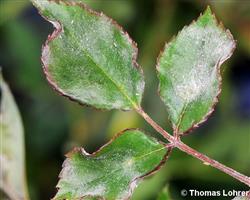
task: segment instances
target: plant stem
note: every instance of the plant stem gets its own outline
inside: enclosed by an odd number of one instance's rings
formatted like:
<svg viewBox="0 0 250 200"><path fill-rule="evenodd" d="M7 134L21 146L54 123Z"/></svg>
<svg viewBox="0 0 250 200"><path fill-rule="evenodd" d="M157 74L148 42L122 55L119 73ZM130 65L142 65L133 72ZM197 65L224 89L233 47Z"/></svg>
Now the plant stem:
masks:
<svg viewBox="0 0 250 200"><path fill-rule="evenodd" d="M203 154L190 147L182 142L180 142L176 144L176 147L182 151L202 161L205 165L209 165L214 167L227 174L233 177L243 183L250 187L250 177L248 177L236 171L235 170L224 165L215 160L214 160Z"/></svg>
<svg viewBox="0 0 250 200"><path fill-rule="evenodd" d="M174 143L175 139L175 138L166 131L159 125L146 113L144 111L142 108L136 108L137 113L141 115L145 120L146 121L159 133L171 143Z"/></svg>
<svg viewBox="0 0 250 200"><path fill-rule="evenodd" d="M170 142L173 146L186 153L202 161L204 165L209 165L227 174L250 187L250 177L244 175L222 164L217 161L212 159L205 155L199 152L180 141L178 138L174 137L166 131L159 125L146 113L144 111L142 108L137 108L136 110L138 114L140 114L154 129Z"/></svg>

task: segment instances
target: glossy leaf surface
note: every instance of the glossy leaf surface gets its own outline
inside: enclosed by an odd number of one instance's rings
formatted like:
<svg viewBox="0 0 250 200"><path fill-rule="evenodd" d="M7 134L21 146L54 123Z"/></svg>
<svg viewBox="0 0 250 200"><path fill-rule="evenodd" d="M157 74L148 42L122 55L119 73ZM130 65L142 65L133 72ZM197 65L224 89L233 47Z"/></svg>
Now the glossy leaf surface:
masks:
<svg viewBox="0 0 250 200"><path fill-rule="evenodd" d="M24 135L22 123L19 112L13 97L8 86L4 81L1 74L0 75L1 100L0 113L0 144L1 149L0 154L1 171L0 182L0 189L11 199L28 199L26 184L24 156Z"/></svg>
<svg viewBox="0 0 250 200"><path fill-rule="evenodd" d="M223 26L218 24L216 19L209 7L208 7L204 14L199 17L198 20L187 26L171 41L167 43L164 50L160 56L158 62L157 70L160 83L159 87L160 95L168 110L170 119L173 125L174 130L180 134L187 132L205 120L213 110L214 106L217 102L217 98L220 92L221 77L220 74L220 67L223 62L231 56L235 46L235 42L229 31L224 29Z"/></svg>
<svg viewBox="0 0 250 200"><path fill-rule="evenodd" d="M122 29L112 20L101 13L97 13L86 7L83 3L77 2L61 1L33 0L34 4L45 18L53 24L56 29L51 36L49 36L47 41L43 48L42 57L43 66L48 80L57 91L64 95L81 103L93 106L102 109L118 109L129 110L139 106L141 101L144 88L144 80L142 71L136 63L137 51L136 45Z"/></svg>
<svg viewBox="0 0 250 200"><path fill-rule="evenodd" d="M93 154L88 154L82 149L76 149L72 152L68 154L61 173L59 182L57 186L59 189L55 199L76 199L85 197L89 197L90 199L94 199L98 197L109 200L118 199L125 199L129 198L133 190L136 186L141 178L154 172L162 165L166 158L167 150L165 146L157 141L153 138L146 135L142 132L138 130L127 130L118 135L106 145Z"/></svg>

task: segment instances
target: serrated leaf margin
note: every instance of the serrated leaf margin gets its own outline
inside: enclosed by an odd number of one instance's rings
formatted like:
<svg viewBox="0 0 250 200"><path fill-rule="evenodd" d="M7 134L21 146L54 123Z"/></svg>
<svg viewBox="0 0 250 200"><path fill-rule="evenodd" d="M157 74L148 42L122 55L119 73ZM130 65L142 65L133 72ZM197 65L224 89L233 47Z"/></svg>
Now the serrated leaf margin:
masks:
<svg viewBox="0 0 250 200"><path fill-rule="evenodd" d="M93 157L104 148L110 144L122 135L127 131L139 131L145 134L146 135L150 135L144 131L138 128L128 128L130 129L126 129L118 133L106 143L97 150L91 154L85 151L85 149L81 147L74 147L70 152L65 155L66 156L66 160L64 161L62 165L62 169L59 175L59 181L62 177L63 179L62 175L64 168L68 163L68 161L72 156L72 154L76 153L80 153L85 156ZM168 159L172 151L172 147L167 148L166 144L151 136L149 136L153 139L164 146L166 146L167 151L160 163L153 169L145 174L134 179L130 182L129 187L129 192L128 196L124 197L123 200L129 200L132 195L133 192L137 185L137 183L145 178L150 176L154 174L159 170L161 169ZM97 198L101 200L107 200L103 197L86 195L75 199L76 200L88 197ZM56 187L58 191L60 189L57 185ZM56 198L54 196L52 200L56 200Z"/></svg>
<svg viewBox="0 0 250 200"><path fill-rule="evenodd" d="M221 67L222 63L231 57L233 53L236 48L236 44L237 42L233 37L230 31L224 27L223 23L218 21L214 13L211 11L210 6L207 6L207 8L205 12L209 9L216 23L216 26L226 33L234 42L234 46L231 51L229 55L224 60L220 60L216 63L217 75L218 79L219 77L219 89L213 101L213 104L210 109L199 122L196 123L194 122L189 129L182 133L178 133L178 135L183 136L187 135L197 128L205 122L207 121L214 111L216 106L219 101L219 99L222 89L222 76ZM156 69L157 77L159 77L159 71L160 59L162 55L169 43L173 42L183 30L197 22L203 15L201 12L199 16L196 20L192 20L192 21L189 25L185 25L180 31L167 42L165 44L163 48L160 52L157 58L156 65ZM160 94L160 84L158 84L158 88L157 92L165 106L166 106L168 111L168 105L165 104ZM171 121L170 117L168 117L168 122L169 120L172 125L172 127L174 132L176 131L176 127L174 125Z"/></svg>
<svg viewBox="0 0 250 200"><path fill-rule="evenodd" d="M52 88L60 95L66 97L70 100L76 102L81 105L84 106L88 106L98 110L108 110L106 109L100 109L86 103L81 102L78 100L72 97L61 89L54 81L50 74L48 70L48 66L47 62L49 49L49 43L59 36L62 31L63 33L63 27L59 21L54 21L50 20L42 14L41 10L37 7L33 1L32 2L32 3L37 9L39 13L45 20L49 22L53 25L55 29L52 33L48 35L47 39L43 45L42 48L41 65L42 63L43 73L44 73L47 80ZM119 30L126 36L134 51L134 53L132 56L132 65L138 70L144 80L144 75L143 71L141 67L137 62L138 52L137 43L133 40L131 38L127 32L114 20L101 12L100 13L95 11L90 8L85 4L82 2L76 1L54 0L49 0L52 2L59 3L63 3L68 6L78 6L84 10L85 10L94 16L103 17L107 18L111 23L114 26ZM135 110L136 109L141 106L139 105L133 105ZM143 89L141 90L144 90L145 86L145 82L143 82ZM142 100L143 98L144 92L143 94L142 92Z"/></svg>

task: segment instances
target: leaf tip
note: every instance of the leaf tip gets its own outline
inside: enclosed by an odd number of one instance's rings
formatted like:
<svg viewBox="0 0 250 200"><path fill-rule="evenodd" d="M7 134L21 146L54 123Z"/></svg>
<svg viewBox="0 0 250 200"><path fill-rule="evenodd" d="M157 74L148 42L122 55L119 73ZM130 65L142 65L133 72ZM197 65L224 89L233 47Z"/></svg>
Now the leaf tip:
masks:
<svg viewBox="0 0 250 200"><path fill-rule="evenodd" d="M203 14L202 13L197 22L200 26L204 26L202 27L209 25L209 24L213 24L215 23L216 25L216 18L212 11L210 6L208 5L206 9Z"/></svg>
<svg viewBox="0 0 250 200"><path fill-rule="evenodd" d="M207 5L207 7L204 13L204 14L208 15L212 15L212 11L210 5Z"/></svg>

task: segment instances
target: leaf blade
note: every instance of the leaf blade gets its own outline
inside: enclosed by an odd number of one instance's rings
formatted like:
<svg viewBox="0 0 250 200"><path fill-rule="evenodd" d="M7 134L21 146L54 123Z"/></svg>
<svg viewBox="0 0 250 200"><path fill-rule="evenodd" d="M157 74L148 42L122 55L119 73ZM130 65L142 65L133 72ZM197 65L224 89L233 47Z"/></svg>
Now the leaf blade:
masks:
<svg viewBox="0 0 250 200"><path fill-rule="evenodd" d="M102 14L94 12L81 3L61 1L60 2L50 1L43 1L33 0L34 4L46 19L52 23L56 29L51 36L49 36L42 53L42 59L44 70L48 80L57 91L64 95L81 103L93 106L102 109L119 109L128 110L138 107L141 101L144 88L144 80L141 69L136 62L137 52L136 44L129 38L128 34L121 29L114 21Z"/></svg>
<svg viewBox="0 0 250 200"><path fill-rule="evenodd" d="M157 68L159 83L159 93L168 110L169 116L173 126L174 131L180 134L185 134L206 120L213 111L214 107L218 100L218 96L221 90L221 81L220 68L221 64L231 56L235 47L235 42L231 34L228 30L225 31L221 24L219 26L215 17L212 13L209 7L208 7L204 14L199 17L197 21L194 21L191 25L184 27L182 31L171 41L165 46L164 50L158 59Z"/></svg>
<svg viewBox="0 0 250 200"><path fill-rule="evenodd" d="M66 157L68 157L64 163L64 167L60 175L61 178L57 186L59 189L57 194L54 199L63 199L67 198L71 199L85 197L95 198L100 197L106 199L124 199L128 198L140 179L155 172L165 161L167 157L167 150L164 145L158 142L154 139L145 135L142 131L132 129L131 130L127 130L121 133L108 143L101 148L96 152L92 154L88 154L82 149L76 149Z"/></svg>

